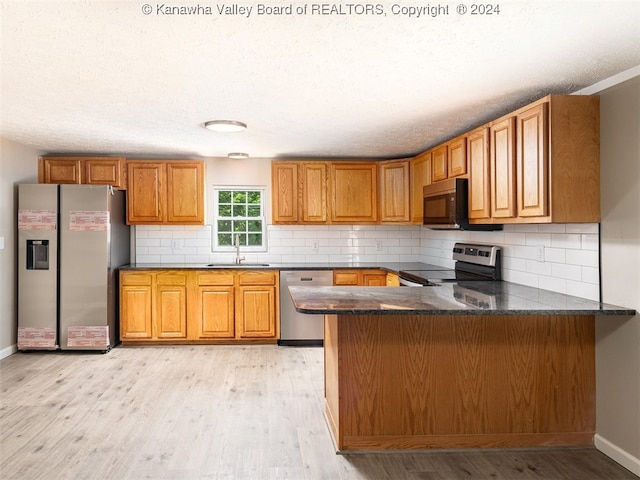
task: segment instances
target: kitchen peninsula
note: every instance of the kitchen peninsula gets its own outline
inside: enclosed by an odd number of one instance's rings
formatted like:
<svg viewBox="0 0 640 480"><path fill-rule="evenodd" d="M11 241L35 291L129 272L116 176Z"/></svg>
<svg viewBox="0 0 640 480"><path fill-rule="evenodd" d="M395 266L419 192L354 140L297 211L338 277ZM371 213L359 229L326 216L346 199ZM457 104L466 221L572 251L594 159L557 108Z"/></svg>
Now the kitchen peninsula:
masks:
<svg viewBox="0 0 640 480"><path fill-rule="evenodd" d="M595 315L635 315L633 310L506 282L457 282L422 288L319 287L291 287L290 292L298 311L311 314L325 314L325 382L326 414L337 451L393 450L434 448L515 447L558 445L592 445L595 428Z"/></svg>

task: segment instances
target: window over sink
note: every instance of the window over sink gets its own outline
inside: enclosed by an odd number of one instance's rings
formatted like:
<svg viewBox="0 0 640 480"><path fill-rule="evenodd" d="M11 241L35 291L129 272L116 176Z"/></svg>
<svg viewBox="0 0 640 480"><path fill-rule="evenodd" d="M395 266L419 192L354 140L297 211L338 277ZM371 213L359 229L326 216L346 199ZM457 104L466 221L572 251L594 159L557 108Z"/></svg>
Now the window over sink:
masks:
<svg viewBox="0 0 640 480"><path fill-rule="evenodd" d="M219 252L234 251L237 236L241 250L250 252L266 251L266 223L264 212L265 187L240 187L220 186L213 189L214 195L213 250Z"/></svg>

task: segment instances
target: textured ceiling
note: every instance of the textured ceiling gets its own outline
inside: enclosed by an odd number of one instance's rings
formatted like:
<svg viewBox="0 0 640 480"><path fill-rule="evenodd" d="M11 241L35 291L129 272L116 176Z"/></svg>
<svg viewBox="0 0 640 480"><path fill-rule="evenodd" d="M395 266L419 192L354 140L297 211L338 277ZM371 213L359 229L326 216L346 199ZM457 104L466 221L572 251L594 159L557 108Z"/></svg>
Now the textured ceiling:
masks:
<svg viewBox="0 0 640 480"><path fill-rule="evenodd" d="M400 7L384 0L377 4L339 2L328 4L266 0L260 4L269 8L291 6L292 14L268 15L258 12L259 2L226 3L213 1L48 1L0 0L1 44L0 136L51 153L99 153L135 156L188 156L221 157L231 152L246 152L255 157L371 157L388 158L409 156L549 93L570 93L640 64L640 1L499 1L499 15L457 14L456 3L416 3L412 6L448 6L448 12L423 12L420 17L396 13ZM248 123L247 132L218 135L201 127L205 120L232 119ZM252 7L249 15L219 13L219 7ZM197 14L181 14L171 7L195 7ZM376 14L362 13L371 5ZM151 14L142 13L148 3Z"/></svg>

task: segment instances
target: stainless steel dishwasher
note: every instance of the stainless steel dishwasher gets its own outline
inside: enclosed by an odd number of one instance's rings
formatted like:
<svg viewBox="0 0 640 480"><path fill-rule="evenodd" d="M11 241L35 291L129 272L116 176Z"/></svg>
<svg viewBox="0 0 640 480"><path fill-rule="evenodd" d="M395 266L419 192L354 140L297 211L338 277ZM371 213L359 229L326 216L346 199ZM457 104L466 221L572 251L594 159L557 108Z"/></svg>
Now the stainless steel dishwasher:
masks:
<svg viewBox="0 0 640 480"><path fill-rule="evenodd" d="M294 346L322 346L324 334L324 315L312 315L299 313L295 309L288 288L290 286L333 286L333 270L281 270L280 275L280 336L279 345Z"/></svg>

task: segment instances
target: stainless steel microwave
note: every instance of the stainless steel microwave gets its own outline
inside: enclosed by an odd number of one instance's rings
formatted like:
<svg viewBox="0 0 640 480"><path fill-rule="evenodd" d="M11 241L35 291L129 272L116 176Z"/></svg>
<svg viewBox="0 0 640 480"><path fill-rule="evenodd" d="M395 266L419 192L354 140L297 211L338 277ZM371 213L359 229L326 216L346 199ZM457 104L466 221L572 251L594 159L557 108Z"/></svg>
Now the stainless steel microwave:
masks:
<svg viewBox="0 0 640 480"><path fill-rule="evenodd" d="M498 224L470 224L468 216L468 180L464 178L453 178L428 185L423 187L424 198L423 203L423 223L427 228L445 230L474 230L479 231L502 230L503 226Z"/></svg>

